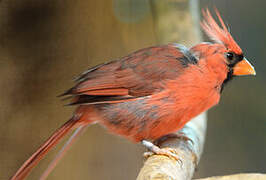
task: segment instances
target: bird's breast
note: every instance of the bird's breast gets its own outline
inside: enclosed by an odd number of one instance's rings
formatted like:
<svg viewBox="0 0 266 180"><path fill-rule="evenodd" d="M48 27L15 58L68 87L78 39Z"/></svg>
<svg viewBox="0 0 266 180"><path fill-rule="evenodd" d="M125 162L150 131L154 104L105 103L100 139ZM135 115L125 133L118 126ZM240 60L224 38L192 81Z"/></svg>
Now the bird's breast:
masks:
<svg viewBox="0 0 266 180"><path fill-rule="evenodd" d="M218 103L220 96L219 92L217 90L217 83L214 78L206 76L200 69L193 70L193 77L190 72L185 73L174 80L170 80L165 84L165 88L162 91L149 96L142 97L126 102L98 105L97 106L101 119L99 123L103 125L113 133L122 135L131 140L137 142L146 139L151 139L153 140L165 135L176 131L182 128L189 120Z"/></svg>

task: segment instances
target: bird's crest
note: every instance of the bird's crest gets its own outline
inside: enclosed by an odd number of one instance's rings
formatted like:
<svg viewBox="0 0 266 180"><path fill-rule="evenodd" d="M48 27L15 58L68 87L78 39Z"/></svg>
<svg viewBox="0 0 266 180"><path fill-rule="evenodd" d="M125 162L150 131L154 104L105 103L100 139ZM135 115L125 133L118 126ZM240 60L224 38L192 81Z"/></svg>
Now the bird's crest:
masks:
<svg viewBox="0 0 266 180"><path fill-rule="evenodd" d="M242 50L241 49L235 41L228 30L229 29L225 26L224 22L221 17L220 14L216 8L215 10L216 14L219 20L222 27L219 26L214 19L210 13L208 9L206 9L206 11L202 10L204 20L201 23L201 25L203 29L210 39L211 39L217 43L224 44L229 50L234 52L237 54L242 54Z"/></svg>

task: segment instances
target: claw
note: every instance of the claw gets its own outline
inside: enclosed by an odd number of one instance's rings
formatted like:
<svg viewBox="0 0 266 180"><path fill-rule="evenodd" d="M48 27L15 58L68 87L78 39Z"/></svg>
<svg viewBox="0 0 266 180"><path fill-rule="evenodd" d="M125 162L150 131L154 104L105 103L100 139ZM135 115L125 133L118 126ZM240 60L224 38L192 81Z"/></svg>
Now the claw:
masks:
<svg viewBox="0 0 266 180"><path fill-rule="evenodd" d="M153 154L154 156L154 153L150 151L146 152L144 152L143 155L145 159L146 159L152 156Z"/></svg>
<svg viewBox="0 0 266 180"><path fill-rule="evenodd" d="M188 137L183 133L182 132L178 134L177 133L177 138L179 138L185 141L189 141L193 144L191 145L194 145L194 143L192 139Z"/></svg>
<svg viewBox="0 0 266 180"><path fill-rule="evenodd" d="M163 155L168 157L177 161L182 165L183 164L181 160L178 156L176 151L174 150L176 149L170 148L161 148L148 141L144 140L143 139L142 143L144 146L148 148L151 152L146 152L144 153L144 157L147 158L153 155Z"/></svg>
<svg viewBox="0 0 266 180"><path fill-rule="evenodd" d="M184 133L181 132L177 134L171 133L173 134L168 134L164 136L163 136L160 138L154 141L154 144L158 146L168 139L170 138L174 138L181 139L185 141L190 141L192 144L193 146L194 144L193 140L186 136Z"/></svg>

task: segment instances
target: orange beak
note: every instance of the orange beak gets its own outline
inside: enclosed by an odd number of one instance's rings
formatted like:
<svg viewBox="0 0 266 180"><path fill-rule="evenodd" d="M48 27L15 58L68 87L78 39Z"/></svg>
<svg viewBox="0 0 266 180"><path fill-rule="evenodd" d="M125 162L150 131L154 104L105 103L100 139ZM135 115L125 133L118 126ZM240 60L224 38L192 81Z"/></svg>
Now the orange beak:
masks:
<svg viewBox="0 0 266 180"><path fill-rule="evenodd" d="M253 66L249 63L247 59L244 58L244 59L237 63L233 68L233 75L239 76L246 75L256 75L256 72Z"/></svg>

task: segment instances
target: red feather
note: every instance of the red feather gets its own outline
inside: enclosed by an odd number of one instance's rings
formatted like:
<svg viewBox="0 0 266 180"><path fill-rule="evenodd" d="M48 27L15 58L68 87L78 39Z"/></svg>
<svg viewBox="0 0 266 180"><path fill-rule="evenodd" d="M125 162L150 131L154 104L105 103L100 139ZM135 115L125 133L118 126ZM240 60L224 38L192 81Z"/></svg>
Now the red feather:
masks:
<svg viewBox="0 0 266 180"><path fill-rule="evenodd" d="M222 28L217 24L211 15L208 9L206 11L202 11L204 17L204 21L202 21L201 25L203 29L209 37L213 40L218 43L224 44L229 50L234 52L237 54L242 54L242 50L241 49L235 41L228 30L223 21L217 9L215 11L218 18L222 26Z"/></svg>
<svg viewBox="0 0 266 180"><path fill-rule="evenodd" d="M229 51L238 55L233 57L241 57L242 51L233 39L226 27L218 12L216 11L222 27L221 29L207 11L203 12L205 20L202 23L202 27L209 36L217 42L215 44L207 43L201 43L189 49L183 46L175 44L171 44L146 48L135 52L123 58L91 68L79 76L76 80L77 84L72 88L64 93L63 95L73 98L70 105L79 105L73 117L53 134L22 166L11 179L16 180L24 179L30 171L43 157L49 150L53 147L71 130L77 127L84 127L94 123L98 123L104 126L111 132L117 135L120 135L134 142L138 142L144 140L154 140L160 137L179 130L192 118L215 105L219 102L221 90L224 83L228 81L232 76L232 72L234 67L240 59L232 65L225 55ZM241 71L241 67L251 68L251 65L247 63L241 63L245 66L238 65L238 72L251 72L247 70ZM50 170L49 167L45 174L49 174ZM50 167L54 167L55 163Z"/></svg>

